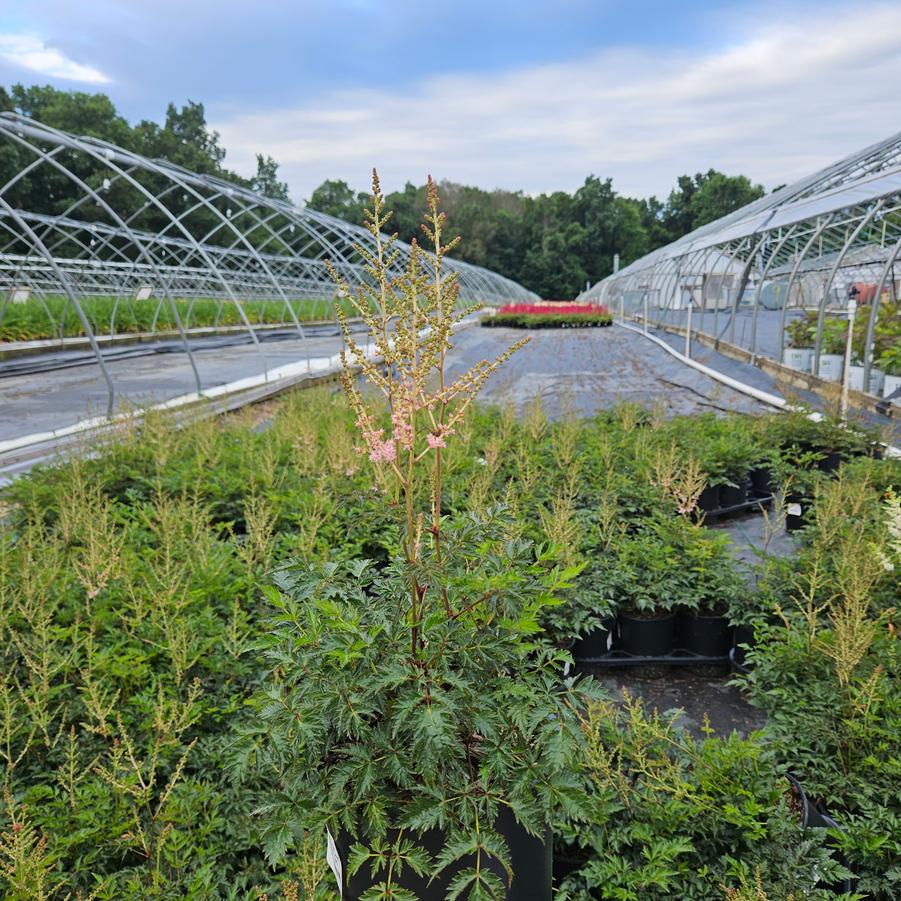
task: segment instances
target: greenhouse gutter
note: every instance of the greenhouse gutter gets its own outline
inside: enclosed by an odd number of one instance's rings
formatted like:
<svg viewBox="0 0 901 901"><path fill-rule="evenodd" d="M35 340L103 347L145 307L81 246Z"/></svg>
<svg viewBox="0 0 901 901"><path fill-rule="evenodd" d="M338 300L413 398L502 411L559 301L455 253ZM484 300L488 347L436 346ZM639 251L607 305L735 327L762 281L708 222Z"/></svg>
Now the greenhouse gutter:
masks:
<svg viewBox="0 0 901 901"><path fill-rule="evenodd" d="M285 365L256 376L252 376L206 389L201 393L193 392L156 404L107 417L93 417L59 429L32 434L0 442L0 489L17 475L38 464L51 458L63 449L77 444L79 440L101 438L114 434L126 425L139 421L145 414L155 411L175 411L187 417L195 413L198 417L221 415L247 405L260 402L298 386L311 387L324 381L333 379L343 370L339 353L333 355ZM477 324L478 318L469 318L454 324L453 331ZM367 359L376 362L381 358L367 348Z"/></svg>
<svg viewBox="0 0 901 901"><path fill-rule="evenodd" d="M788 412L793 411L799 412L803 409L792 405L782 397L759 389L724 374L710 367L696 361L674 349L666 342L656 336L637 327L618 320L614 320L615 325L642 336L656 344L677 360L722 384L777 409ZM901 458L901 448L886 444L884 448L885 457ZM808 418L817 422L824 417L818 412L808 413Z"/></svg>

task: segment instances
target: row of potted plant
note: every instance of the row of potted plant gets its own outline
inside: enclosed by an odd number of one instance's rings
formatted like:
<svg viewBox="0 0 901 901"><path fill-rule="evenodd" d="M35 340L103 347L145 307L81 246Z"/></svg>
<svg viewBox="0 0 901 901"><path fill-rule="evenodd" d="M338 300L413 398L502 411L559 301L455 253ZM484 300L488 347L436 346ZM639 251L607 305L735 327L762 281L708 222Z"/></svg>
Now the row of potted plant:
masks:
<svg viewBox="0 0 901 901"><path fill-rule="evenodd" d="M501 327L530 329L553 328L578 328L607 327L612 325L612 315L604 312L571 313L561 312L519 313L505 313L499 312L495 315L482 317L480 321L481 325L487 327Z"/></svg>
<svg viewBox="0 0 901 901"><path fill-rule="evenodd" d="M730 552L728 536L697 524L684 515L647 520L632 534L623 534L595 557L578 579L578 589L553 620L559 628L578 621L583 629L574 647L576 659L591 659L614 650L640 657L667 657L676 648L698 656L725 659L732 644L730 618L748 595L747 583Z"/></svg>
<svg viewBox="0 0 901 901"><path fill-rule="evenodd" d="M869 384L864 388L864 365L866 336L868 327L868 316L862 315L856 317L852 339L852 359L849 377L850 388L879 396L891 397L901 386L901 309L898 304L884 303L880 305L875 326ZM843 375L848 329L847 319L826 316L823 321L817 376L833 381L840 381ZM818 319L818 312L809 311L790 323L786 329L787 346L784 355L785 364L791 368L810 373L813 366Z"/></svg>
<svg viewBox="0 0 901 901"><path fill-rule="evenodd" d="M697 459L706 478L706 485L696 501L700 511L713 514L754 504L774 494L782 483L793 482L793 492L816 471L833 472L843 462L862 456L878 456L882 451L877 430L865 423L855 423L851 426L837 418L821 415L813 420L805 410L797 410L774 418L752 419L717 418L711 414L703 414L688 422L678 422L674 429L680 444Z"/></svg>
<svg viewBox="0 0 901 901"><path fill-rule="evenodd" d="M506 304L492 313L481 318L481 325L488 327L503 327L533 329L540 328L589 327L604 327L612 325L612 318L606 306L584 303L544 302Z"/></svg>

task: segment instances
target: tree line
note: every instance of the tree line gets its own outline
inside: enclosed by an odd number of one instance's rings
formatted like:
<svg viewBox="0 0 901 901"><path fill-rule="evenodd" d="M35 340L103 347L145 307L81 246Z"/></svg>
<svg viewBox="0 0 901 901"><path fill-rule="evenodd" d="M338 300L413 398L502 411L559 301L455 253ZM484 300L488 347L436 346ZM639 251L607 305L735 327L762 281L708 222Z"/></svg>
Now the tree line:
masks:
<svg viewBox="0 0 901 901"><path fill-rule="evenodd" d="M577 190L530 196L520 191L488 190L446 181L440 183L443 204L454 230L466 238L452 253L459 258L494 270L519 282L545 298L569 298L612 271L616 253L624 264L762 196L765 190L742 175L730 176L712 169L707 172L681 176L665 200L632 198L616 193L611 180L589 175ZM287 185L279 178L277 161L257 153L257 172L247 179L227 168L219 134L208 127L203 104L189 101L179 108L169 103L163 124L144 119L131 126L106 94L62 91L52 87L15 85L8 89L0 87L0 110L12 110L60 130L102 139L153 159L164 159L195 172L211 174L277 199L290 200ZM17 206L37 213L58 214L69 210L79 190L61 174L43 174L42 180L22 178L6 196ZM353 191L345 181L327 180L313 191L308 207L359 225L369 195ZM426 205L426 186L410 183L387 196L388 207L394 211L393 227L404 241L419 237L421 214ZM16 176L32 159L22 147L0 143L0 186ZM103 179L90 163L74 161L73 165L88 166L81 174L87 183ZM143 226L149 230L156 225L151 210ZM197 228L201 233L207 224L198 217Z"/></svg>
<svg viewBox="0 0 901 901"><path fill-rule="evenodd" d="M162 125L150 120L142 120L133 126L118 113L111 99L103 93L67 92L48 86L27 86L18 83L7 89L0 84L0 111L12 111L31 118L52 128L103 140L152 159L162 159L198 173L214 175L277 199L289 200L288 186L278 178L278 164L269 156L257 154L257 173L250 178L245 178L223 166L226 152L221 145L219 134L207 126L204 104L190 101L179 108L170 102ZM44 185L25 179L16 198L22 208L38 212L60 212L78 195L77 188L60 186L60 193L51 199ZM33 155L13 143L0 144L0 187L20 171L21 167L33 162Z"/></svg>
<svg viewBox="0 0 901 901"><path fill-rule="evenodd" d="M568 299L614 270L614 256L619 253L621 266L763 196L765 189L741 175L733 177L712 169L707 172L681 176L666 200L630 198L616 193L611 180L590 175L573 194L561 191L533 196L499 189L491 191L444 181L439 184L443 207L455 232L465 237L452 254L466 261L489 268L515 280L545 298ZM369 195L355 192L344 181L327 180L314 190L307 206L351 222L360 223ZM407 242L420 235L420 215L425 206L426 187L408 182L403 189L387 195L387 207L393 211L392 228Z"/></svg>

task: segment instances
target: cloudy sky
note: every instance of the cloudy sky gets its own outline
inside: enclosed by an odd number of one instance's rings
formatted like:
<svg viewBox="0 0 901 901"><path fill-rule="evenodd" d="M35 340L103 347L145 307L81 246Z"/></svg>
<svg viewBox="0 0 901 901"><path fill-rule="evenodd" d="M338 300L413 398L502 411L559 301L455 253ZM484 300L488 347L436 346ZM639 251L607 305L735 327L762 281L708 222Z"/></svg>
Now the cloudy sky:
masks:
<svg viewBox="0 0 901 901"><path fill-rule="evenodd" d="M296 199L305 198L324 178L341 178L364 189L371 166L377 164L388 189L429 173L464 183L537 192L576 188L588 173L613 177L618 190L632 195L666 194L678 174L714 168L748 175L770 187L808 173L901 128L901 1L785 0L459 0L449 3L391 0L3 0L0 4L0 83L49 83L61 88L106 91L128 119L162 119L167 102L202 101L228 152L227 165L250 175L257 150L276 157Z"/></svg>

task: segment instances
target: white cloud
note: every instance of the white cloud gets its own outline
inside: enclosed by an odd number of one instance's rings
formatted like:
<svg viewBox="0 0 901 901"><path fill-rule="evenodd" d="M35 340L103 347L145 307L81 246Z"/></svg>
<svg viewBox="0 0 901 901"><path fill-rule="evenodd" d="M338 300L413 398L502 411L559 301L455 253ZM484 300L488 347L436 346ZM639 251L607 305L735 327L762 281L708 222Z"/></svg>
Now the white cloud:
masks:
<svg viewBox="0 0 901 901"><path fill-rule="evenodd" d="M426 173L484 187L522 188L529 192L575 188L589 172L612 177L619 191L640 195L668 192L678 174L715 167L733 173L742 172L770 186L800 177L901 128L901 7L896 3L856 3L842 11L796 12L794 19L772 20L768 26L746 25L741 39L707 52L635 47L609 49L582 59L491 75L444 75L394 93L383 90L335 91L292 108L222 116L214 123L230 152L229 163L242 170L252 170L254 151L273 155L296 197L306 197L325 177L342 178L361 187L372 164L377 164L387 188L399 187L407 177L420 182Z"/></svg>
<svg viewBox="0 0 901 901"><path fill-rule="evenodd" d="M47 45L39 36L31 34L0 34L0 57L9 61L16 65L49 77L92 84L105 84L110 82L110 78L96 68L78 63L68 58L56 48Z"/></svg>

